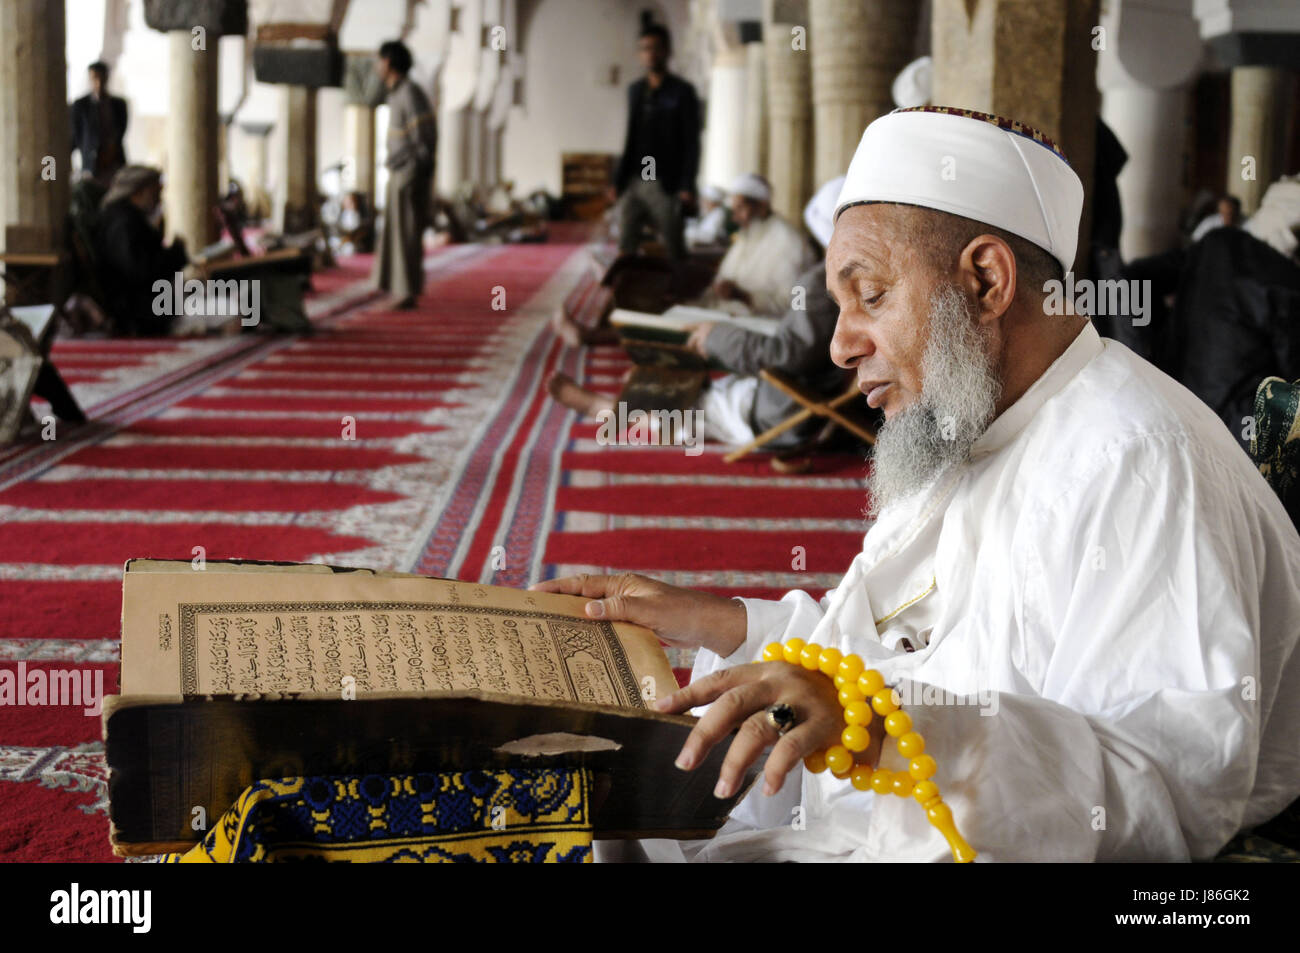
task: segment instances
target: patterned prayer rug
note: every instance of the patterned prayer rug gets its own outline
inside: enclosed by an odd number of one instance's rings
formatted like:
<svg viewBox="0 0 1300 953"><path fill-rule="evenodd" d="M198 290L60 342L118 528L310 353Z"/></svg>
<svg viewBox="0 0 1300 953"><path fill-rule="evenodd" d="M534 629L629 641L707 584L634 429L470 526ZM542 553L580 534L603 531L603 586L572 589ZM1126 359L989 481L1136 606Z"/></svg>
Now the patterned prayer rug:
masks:
<svg viewBox="0 0 1300 953"><path fill-rule="evenodd" d="M253 783L197 846L183 854L166 855L164 862L215 863L314 861L384 863L590 863L592 834L588 800L591 780L585 770L518 770L490 772L476 771L437 774L341 776L269 780Z"/></svg>

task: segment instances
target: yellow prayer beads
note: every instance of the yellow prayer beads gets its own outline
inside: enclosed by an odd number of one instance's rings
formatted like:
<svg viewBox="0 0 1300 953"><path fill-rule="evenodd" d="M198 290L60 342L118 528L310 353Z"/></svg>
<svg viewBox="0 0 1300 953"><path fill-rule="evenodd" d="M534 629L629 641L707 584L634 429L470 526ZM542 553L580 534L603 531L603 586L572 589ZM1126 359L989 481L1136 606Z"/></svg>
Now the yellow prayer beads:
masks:
<svg viewBox="0 0 1300 953"><path fill-rule="evenodd" d="M810 643L803 647L800 654L800 662L803 668L813 671L819 670L822 647L814 643Z"/></svg>
<svg viewBox="0 0 1300 953"><path fill-rule="evenodd" d="M845 747L841 745L834 745L824 753L824 761L833 774L842 774L851 770L854 764L853 754Z"/></svg>
<svg viewBox="0 0 1300 953"><path fill-rule="evenodd" d="M959 834L950 807L942 801L937 784L932 779L939 768L934 758L925 752L925 740L913 728L911 717L901 709L898 694L886 685L881 672L867 668L860 657L796 639L767 645L762 652L762 661L784 661L811 671L819 671L834 681L846 724L838 744L804 758L805 768L815 774L829 770L834 777L849 780L856 790L914 798L923 808L930 823L944 836L957 863L970 863L977 853ZM908 763L905 771L891 771L857 763L855 755L871 748L870 725L874 716L882 717L885 734L894 739L898 753Z"/></svg>
<svg viewBox="0 0 1300 953"><path fill-rule="evenodd" d="M839 663L842 657L841 653L837 650L833 648L823 648L820 654L820 661L819 668L821 672L829 677L834 677L837 673Z"/></svg>

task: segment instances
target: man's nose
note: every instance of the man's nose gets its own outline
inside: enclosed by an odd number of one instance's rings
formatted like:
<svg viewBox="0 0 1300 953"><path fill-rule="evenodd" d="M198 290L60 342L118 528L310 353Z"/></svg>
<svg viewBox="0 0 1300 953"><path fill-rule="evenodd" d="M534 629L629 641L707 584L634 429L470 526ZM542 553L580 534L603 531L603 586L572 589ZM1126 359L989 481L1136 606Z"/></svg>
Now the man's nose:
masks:
<svg viewBox="0 0 1300 953"><path fill-rule="evenodd" d="M847 369L855 368L861 361L871 357L875 350L875 346L869 334L859 328L841 312L830 346L830 356L837 366Z"/></svg>

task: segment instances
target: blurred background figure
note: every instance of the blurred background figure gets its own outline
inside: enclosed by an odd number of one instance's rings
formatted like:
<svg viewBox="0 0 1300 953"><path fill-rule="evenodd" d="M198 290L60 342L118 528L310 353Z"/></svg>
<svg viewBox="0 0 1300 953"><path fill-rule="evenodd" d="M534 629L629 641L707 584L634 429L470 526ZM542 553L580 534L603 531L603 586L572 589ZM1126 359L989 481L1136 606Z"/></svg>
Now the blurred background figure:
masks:
<svg viewBox="0 0 1300 953"><path fill-rule="evenodd" d="M80 154L82 174L93 178L104 187L108 186L114 174L126 164L124 142L128 121L128 107L125 100L108 92L110 69L105 62L95 62L88 67L89 93L73 102L71 109L71 140L73 151Z"/></svg>
<svg viewBox="0 0 1300 953"><path fill-rule="evenodd" d="M628 255L637 253L645 226L650 226L663 243L670 259L678 262L685 256L684 213L695 200L695 184L700 158L700 109L695 89L689 82L667 71L671 47L669 30L648 20L643 24L638 45L639 58L646 71L645 76L630 85L628 92L628 114L625 144L612 191L621 199L620 252Z"/></svg>
<svg viewBox="0 0 1300 953"><path fill-rule="evenodd" d="M105 297L104 305L117 333L132 336L160 336L170 332L173 315L156 313L154 283L160 280L172 281L189 261L184 240L178 237L169 245L164 243L161 171L145 166L126 166L116 174L103 201L98 221L95 252L98 278Z"/></svg>
<svg viewBox="0 0 1300 953"><path fill-rule="evenodd" d="M722 245L729 238L727 209L724 204L725 194L722 190L714 186L705 186L699 192L699 214L686 222L686 239L689 247Z"/></svg>

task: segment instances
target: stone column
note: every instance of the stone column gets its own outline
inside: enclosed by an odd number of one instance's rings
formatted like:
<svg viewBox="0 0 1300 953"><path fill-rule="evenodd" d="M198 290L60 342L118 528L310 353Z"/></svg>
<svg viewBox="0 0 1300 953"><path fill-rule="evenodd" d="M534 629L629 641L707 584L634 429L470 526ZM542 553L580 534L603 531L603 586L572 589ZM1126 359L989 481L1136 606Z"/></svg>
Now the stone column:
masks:
<svg viewBox="0 0 1300 953"><path fill-rule="evenodd" d="M242 183L249 214L254 219L272 218L272 201L267 192L271 133L273 126L268 123L240 123L238 140L240 144L237 167L242 173Z"/></svg>
<svg viewBox="0 0 1300 953"><path fill-rule="evenodd" d="M1179 215L1185 202L1182 162L1185 147L1188 90L1185 86L1168 89L1132 86L1104 91L1103 116L1128 155L1118 183L1124 221L1120 249L1122 258L1129 260L1167 250L1178 245Z"/></svg>
<svg viewBox="0 0 1300 953"><path fill-rule="evenodd" d="M484 186L489 189L495 188L501 181L501 165L500 152L502 132L500 128L492 128L490 123L485 126L484 137L484 159L483 182Z"/></svg>
<svg viewBox="0 0 1300 953"><path fill-rule="evenodd" d="M483 186L483 139L485 131L483 116L479 111L471 106L467 109L466 128L466 180L476 186Z"/></svg>
<svg viewBox="0 0 1300 953"><path fill-rule="evenodd" d="M65 8L63 0L8 0L0 4L0 144L0 248L7 252L50 252L63 249L71 163L65 65Z"/></svg>
<svg viewBox="0 0 1300 953"><path fill-rule="evenodd" d="M1119 246L1125 261L1167 250L1178 245L1180 212L1186 203L1187 118L1190 84L1204 57L1204 44L1190 1L1154 4L1149 0L1109 0L1100 22L1106 41L1098 56L1096 80L1100 93L1100 113L1128 155L1117 180L1123 223Z"/></svg>
<svg viewBox="0 0 1300 953"><path fill-rule="evenodd" d="M439 110L439 132L436 175L437 191L447 199L452 199L467 178L466 139L467 109L444 109Z"/></svg>
<svg viewBox="0 0 1300 953"><path fill-rule="evenodd" d="M744 162L750 170L766 176L768 169L768 144L765 51L763 42L751 42L744 45L747 75L745 87L746 98L744 124Z"/></svg>
<svg viewBox="0 0 1300 953"><path fill-rule="evenodd" d="M898 72L913 58L920 6L913 0L809 0L809 44L811 56L814 131L816 142L814 180L819 184L845 173L867 124L893 108L891 85Z"/></svg>
<svg viewBox="0 0 1300 953"><path fill-rule="evenodd" d="M1243 215L1249 215L1257 210L1264 192L1283 170L1278 168L1281 133L1285 131L1285 72L1279 68L1266 66L1237 66L1231 70L1231 114L1225 191L1241 200Z"/></svg>
<svg viewBox="0 0 1300 953"><path fill-rule="evenodd" d="M374 207L375 189L376 145L375 110L368 105L348 103L345 108L345 137L347 154L352 161L353 188L364 195L370 208Z"/></svg>
<svg viewBox="0 0 1300 953"><path fill-rule="evenodd" d="M215 36L208 37L204 49L194 49L196 41L190 31L169 32L170 101L168 111L167 181L164 191L169 235L182 237L192 255L218 238L218 228L214 209L219 200L220 120L218 112L218 50Z"/></svg>
<svg viewBox="0 0 1300 953"><path fill-rule="evenodd" d="M280 121L285 131L285 167L281 177L284 191L281 224L281 231L290 234L309 230L318 224L317 181L318 168L317 155L317 134L316 89L302 86L284 86L282 92Z"/></svg>
<svg viewBox="0 0 1300 953"><path fill-rule="evenodd" d="M710 72L708 99L708 120L704 132L704 183L726 189L736 176L755 170L747 167L744 146L744 124L746 97L745 89L747 74L744 50L739 45L716 50Z"/></svg>
<svg viewBox="0 0 1300 953"><path fill-rule="evenodd" d="M1075 270L1081 274L1086 261L1091 224L1091 201L1098 97L1093 29L1098 23L1098 0L932 0L933 103L980 110L1020 120L1042 131L1059 144L1084 184L1085 206Z"/></svg>
<svg viewBox="0 0 1300 953"><path fill-rule="evenodd" d="M802 41L807 40L808 0L765 0L763 28L768 106L768 177L773 189L773 208L789 222L800 222L803 209L816 187L812 180L813 150L810 55L796 31L802 28Z"/></svg>

